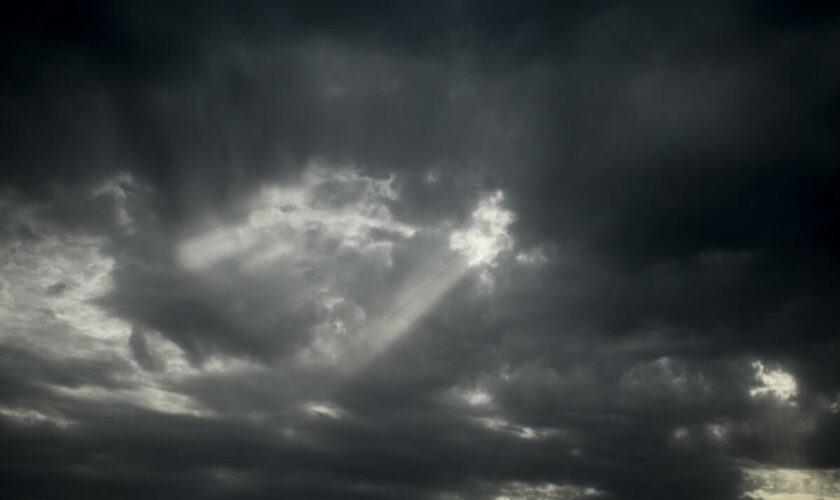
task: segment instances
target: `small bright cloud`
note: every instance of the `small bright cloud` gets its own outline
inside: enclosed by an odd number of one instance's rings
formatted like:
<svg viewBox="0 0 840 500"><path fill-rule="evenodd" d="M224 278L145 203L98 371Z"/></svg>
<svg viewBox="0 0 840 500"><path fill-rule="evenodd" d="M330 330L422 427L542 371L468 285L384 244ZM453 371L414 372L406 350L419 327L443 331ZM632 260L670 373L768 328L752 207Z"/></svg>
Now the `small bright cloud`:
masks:
<svg viewBox="0 0 840 500"><path fill-rule="evenodd" d="M497 495L493 497L496 500L572 500L596 497L602 494L600 491L591 487L583 487L566 484L557 484L548 482L535 484L516 481L512 481L503 485L499 490Z"/></svg>
<svg viewBox="0 0 840 500"><path fill-rule="evenodd" d="M75 423L57 414L49 414L39 411L31 409L20 408L0 407L0 416L10 419L20 425L33 426L43 424L50 424L63 429Z"/></svg>
<svg viewBox="0 0 840 500"><path fill-rule="evenodd" d="M796 381L792 375L780 369L767 369L761 361L754 361L751 366L756 370L756 378L759 383L759 385L751 389L749 393L752 397L765 396L771 396L781 402L787 402L797 395L798 391L798 387Z"/></svg>
<svg viewBox="0 0 840 500"><path fill-rule="evenodd" d="M343 417L345 413L342 409L335 405L329 403L319 402L310 402L304 405L304 411L312 416L319 417L325 417L336 420Z"/></svg>
<svg viewBox="0 0 840 500"><path fill-rule="evenodd" d="M516 262L522 265L531 266L537 266L543 264L548 260L543 249L539 247L520 252L516 256Z"/></svg>
<svg viewBox="0 0 840 500"><path fill-rule="evenodd" d="M480 407L489 406L493 401L491 394L480 388L468 388L461 386L456 386L451 389L452 396L462 404L474 407Z"/></svg>
<svg viewBox="0 0 840 500"><path fill-rule="evenodd" d="M473 406L481 406L489 404L492 400L491 396L486 392L479 390L474 390L465 392L464 397L467 403Z"/></svg>
<svg viewBox="0 0 840 500"><path fill-rule="evenodd" d="M513 244L513 239L507 230L514 220L514 214L502 205L504 194L500 191L496 191L480 201L479 205L472 214L469 224L465 227L455 231L451 234L449 242L451 248L466 257L469 266L492 265L499 254L511 248Z"/></svg>
<svg viewBox="0 0 840 500"><path fill-rule="evenodd" d="M728 431L727 426L723 424L709 424L707 427L709 433L716 439L720 441L725 439Z"/></svg>

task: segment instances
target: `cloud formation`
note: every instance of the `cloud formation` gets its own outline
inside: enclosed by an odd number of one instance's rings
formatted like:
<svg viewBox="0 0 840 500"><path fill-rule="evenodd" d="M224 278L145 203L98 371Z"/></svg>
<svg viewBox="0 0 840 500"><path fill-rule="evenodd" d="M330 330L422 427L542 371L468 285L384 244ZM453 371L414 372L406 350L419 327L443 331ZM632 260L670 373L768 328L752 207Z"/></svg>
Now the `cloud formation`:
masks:
<svg viewBox="0 0 840 500"><path fill-rule="evenodd" d="M819 2L573 3L447 2L434 5L381 2L181 3L118 1L12 6L0 22L0 452L0 487L5 498L165 498L636 499L839 498L840 442L839 232L838 117L840 10Z"/></svg>

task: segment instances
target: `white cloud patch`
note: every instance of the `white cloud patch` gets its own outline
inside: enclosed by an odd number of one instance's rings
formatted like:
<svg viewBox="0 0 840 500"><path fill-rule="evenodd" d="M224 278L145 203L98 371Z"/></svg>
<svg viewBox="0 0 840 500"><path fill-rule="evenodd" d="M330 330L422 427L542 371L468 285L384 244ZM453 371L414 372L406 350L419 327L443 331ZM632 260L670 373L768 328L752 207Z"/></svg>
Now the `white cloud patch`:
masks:
<svg viewBox="0 0 840 500"><path fill-rule="evenodd" d="M779 468L746 467L741 470L744 476L745 488L742 498L754 500L840 500L840 469L801 469Z"/></svg>
<svg viewBox="0 0 840 500"><path fill-rule="evenodd" d="M729 432L729 428L726 424L715 423L706 425L707 432L715 439L719 441L725 440Z"/></svg>
<svg viewBox="0 0 840 500"><path fill-rule="evenodd" d="M509 227L515 220L513 213L503 206L504 195L502 191L497 191L482 199L473 213L467 226L452 232L449 242L451 248L464 256L469 266L493 265L497 257L503 252L512 248L514 240L508 231Z"/></svg>
<svg viewBox="0 0 840 500"><path fill-rule="evenodd" d="M303 407L304 411L311 416L318 417L325 417L331 419L339 419L345 417L346 411L334 404L326 402L308 402Z"/></svg>
<svg viewBox="0 0 840 500"><path fill-rule="evenodd" d="M490 404L492 401L492 396L488 393L482 390L478 389L464 391L463 396L464 400L471 406L484 406Z"/></svg>
<svg viewBox="0 0 840 500"><path fill-rule="evenodd" d="M55 393L62 396L80 400L112 404L117 403L130 405L162 413L189 415L199 417L208 417L213 416L212 412L203 408L189 396L170 391L152 385L138 384L134 387L126 389L112 389L88 385L77 387L54 386L50 387Z"/></svg>
<svg viewBox="0 0 840 500"><path fill-rule="evenodd" d="M493 397L491 393L479 386L467 386L457 385L448 389L443 395L445 400L460 406L465 406L478 409L488 408L493 406Z"/></svg>
<svg viewBox="0 0 840 500"><path fill-rule="evenodd" d="M769 396L781 402L788 402L798 394L798 386L794 377L780 368L774 369L767 369L761 361L753 361L752 366L756 371L755 375L758 385L748 391L752 397Z"/></svg>
<svg viewBox="0 0 840 500"><path fill-rule="evenodd" d="M66 428L74 424L73 421L53 412L47 413L33 409L12 407L0 407L0 416L7 418L20 425L31 426L45 424L50 424L62 429Z"/></svg>
<svg viewBox="0 0 840 500"><path fill-rule="evenodd" d="M828 404L828 407L830 412L835 414L840 413L840 394L838 394L837 396L836 394L834 401Z"/></svg>
<svg viewBox="0 0 840 500"><path fill-rule="evenodd" d="M576 500L588 498L597 498L603 494L600 491L591 487L583 487L572 485L562 485L548 482L535 484L516 481L512 481L501 486L498 492L493 498L493 500Z"/></svg>
<svg viewBox="0 0 840 500"><path fill-rule="evenodd" d="M194 271L203 270L229 259L244 269L259 269L288 257L298 257L307 253L308 232L315 231L323 237L335 239L341 248L373 253L390 262L392 241L374 236L377 231L407 237L412 236L417 229L393 220L387 203L397 197L391 186L393 178L377 179L365 176L354 169L331 169L312 164L304 173L299 184L265 187L251 200L244 204L245 217L233 223L221 224L185 239L178 245L177 256L184 267Z"/></svg>
<svg viewBox="0 0 840 500"><path fill-rule="evenodd" d="M84 338L93 338L105 341L125 341L130 333L129 324L108 314L93 302L110 291L113 285L111 275L114 265L113 259L105 255L102 249L104 241L100 238L77 235L40 235L36 239L15 241L0 248L0 315L5 323L0 338L30 339L33 331L45 332L44 325L51 324L50 332L62 331L62 351L66 354L68 345L81 346ZM26 222L37 231L40 223L34 218Z"/></svg>
<svg viewBox="0 0 840 500"><path fill-rule="evenodd" d="M4 327L0 330L0 344L27 351L45 363L60 363L69 358L78 362L109 363L115 371L101 373L103 386L97 385L98 380L79 386L48 385L55 395L82 401L119 402L159 412L208 416L208 412L187 396L165 389L166 376L147 373L137 365L130 344L133 326L97 305L98 300L112 291L115 262L105 251L106 242L104 238L57 230L36 207L10 206L15 224L28 227L33 237L16 239L0 247L0 318ZM147 332L144 336L144 349L164 363L164 372L175 373L185 372L188 366L179 348L158 334ZM47 422L66 428L70 420L53 412L41 409L4 407L0 413L21 423ZM94 191L94 197L107 194L122 198L121 184L130 183L130 178L104 182L102 189ZM120 388L110 388L110 382L119 382Z"/></svg>

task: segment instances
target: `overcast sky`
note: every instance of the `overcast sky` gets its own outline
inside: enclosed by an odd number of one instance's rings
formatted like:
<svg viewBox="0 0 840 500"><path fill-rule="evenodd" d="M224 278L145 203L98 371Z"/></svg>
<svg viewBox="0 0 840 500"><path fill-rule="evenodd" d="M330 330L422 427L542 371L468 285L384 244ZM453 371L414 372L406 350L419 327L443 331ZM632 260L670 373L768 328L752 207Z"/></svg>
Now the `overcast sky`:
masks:
<svg viewBox="0 0 840 500"><path fill-rule="evenodd" d="M0 496L7 499L214 499L587 500L840 498L840 11L830 2L581 2L483 1L91 2L19 2L2 7L0 37Z"/></svg>

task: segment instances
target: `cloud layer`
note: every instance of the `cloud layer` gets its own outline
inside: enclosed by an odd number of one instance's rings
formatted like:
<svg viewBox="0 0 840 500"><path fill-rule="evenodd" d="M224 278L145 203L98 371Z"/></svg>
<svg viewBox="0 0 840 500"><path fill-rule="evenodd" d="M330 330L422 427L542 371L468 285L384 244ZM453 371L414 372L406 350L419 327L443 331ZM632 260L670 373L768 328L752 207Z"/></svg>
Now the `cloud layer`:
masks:
<svg viewBox="0 0 840 500"><path fill-rule="evenodd" d="M12 7L3 19L0 94L0 484L6 498L333 498L471 499L836 498L840 463L840 321L838 133L840 10L817 2L580 3L443 2L432 6L378 1L246 3L89 2Z"/></svg>

